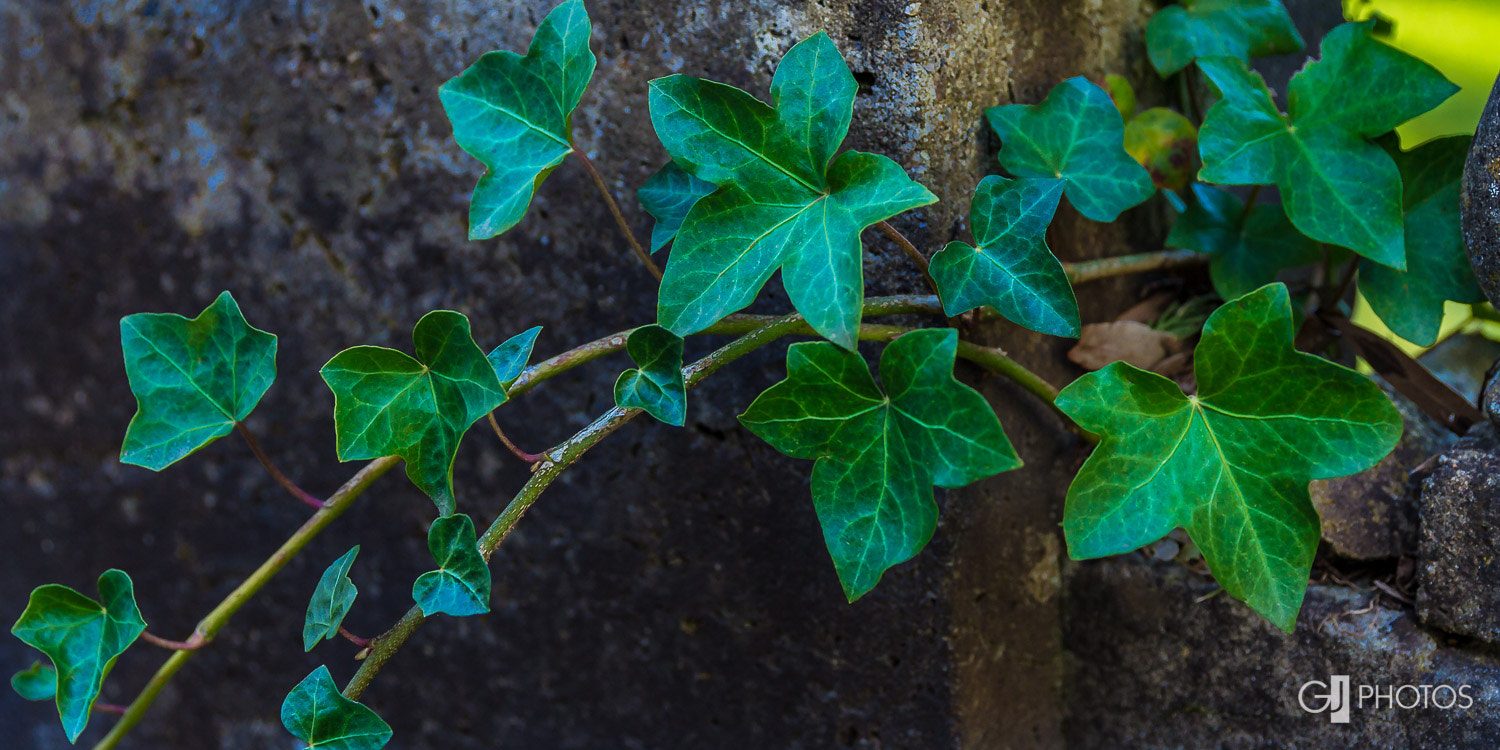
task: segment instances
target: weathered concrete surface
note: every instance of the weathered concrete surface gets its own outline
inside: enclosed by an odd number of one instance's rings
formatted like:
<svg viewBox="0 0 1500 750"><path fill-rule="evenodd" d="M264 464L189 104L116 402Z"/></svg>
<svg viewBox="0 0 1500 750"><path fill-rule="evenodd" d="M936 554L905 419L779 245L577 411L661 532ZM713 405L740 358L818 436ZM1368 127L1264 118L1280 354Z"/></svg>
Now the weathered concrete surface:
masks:
<svg viewBox="0 0 1500 750"><path fill-rule="evenodd" d="M1495 424L1482 423L1441 456L1423 483L1421 498L1421 532L1417 611L1424 624L1451 633L1472 637L1500 645L1500 540L1494 531L1500 526L1500 441Z"/></svg>
<svg viewBox="0 0 1500 750"><path fill-rule="evenodd" d="M1500 79L1497 80L1479 122L1465 167L1462 197L1462 217L1463 231L1470 261L1481 287L1492 303L1500 304Z"/></svg>

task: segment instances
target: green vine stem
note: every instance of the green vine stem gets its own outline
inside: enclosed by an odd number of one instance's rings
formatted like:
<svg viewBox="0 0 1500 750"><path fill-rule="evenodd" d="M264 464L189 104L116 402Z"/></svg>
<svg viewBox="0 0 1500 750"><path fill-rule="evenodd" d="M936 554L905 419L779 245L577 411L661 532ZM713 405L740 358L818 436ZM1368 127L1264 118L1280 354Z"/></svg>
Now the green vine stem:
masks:
<svg viewBox="0 0 1500 750"><path fill-rule="evenodd" d="M1076 284L1116 276L1160 270L1168 270L1204 264L1208 261L1208 255L1194 250L1162 250L1158 251L1063 264L1070 282Z"/></svg>
<svg viewBox="0 0 1500 750"><path fill-rule="evenodd" d="M626 220L603 177L583 150L573 146L573 152L585 169L603 197L617 225L626 238L632 251L659 283L663 278L663 273L637 238Z"/></svg>

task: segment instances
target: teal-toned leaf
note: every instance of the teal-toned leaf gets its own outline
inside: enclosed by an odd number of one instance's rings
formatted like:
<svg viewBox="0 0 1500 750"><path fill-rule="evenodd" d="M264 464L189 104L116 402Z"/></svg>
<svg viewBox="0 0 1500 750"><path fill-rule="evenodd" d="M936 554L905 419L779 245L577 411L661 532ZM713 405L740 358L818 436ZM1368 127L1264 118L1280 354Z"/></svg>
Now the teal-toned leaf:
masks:
<svg viewBox="0 0 1500 750"><path fill-rule="evenodd" d="M1403 429L1400 414L1373 382L1353 371L1293 349L1293 314L1285 285L1272 284L1222 306L1209 317L1194 355L1198 394L1186 397L1170 379L1118 362L1080 378L1062 391L1055 403L1082 427L1100 434L1103 440L1084 464L1067 492L1063 526L1071 557L1081 559L1124 553L1159 539L1178 527L1186 528L1222 588L1289 632L1295 624L1319 537L1319 522L1308 492L1308 482L1356 473L1374 465L1393 448Z"/></svg>
<svg viewBox="0 0 1500 750"><path fill-rule="evenodd" d="M1104 91L1080 76L1058 84L1041 104L996 106L986 110L986 118L1003 143L999 157L1001 165L1016 177L1060 180L1064 183L1066 197L1079 212L1093 221L1112 222L1119 213L1148 199L1154 191L1149 174L1125 152L1123 145L1124 125L1119 111Z"/></svg>
<svg viewBox="0 0 1500 750"><path fill-rule="evenodd" d="M535 326L508 339L489 353L486 357L494 369L500 383L507 389L519 377L526 367L533 351L535 342L542 328L541 326Z"/></svg>
<svg viewBox="0 0 1500 750"><path fill-rule="evenodd" d="M1440 332L1445 299L1468 304L1486 301L1466 254L1460 224L1460 183L1471 139L1467 136L1438 139L1409 152L1401 152L1394 138L1382 141L1397 164L1402 179L1405 247L1408 271L1402 272L1362 259L1359 266L1359 288L1371 308L1393 332L1422 347L1434 344Z"/></svg>
<svg viewBox="0 0 1500 750"><path fill-rule="evenodd" d="M1276 280L1278 272L1317 261L1321 257L1318 243L1304 236L1293 227L1278 203L1259 203L1247 213L1242 200L1228 191L1195 182L1192 188L1197 201L1178 216L1165 242L1166 247L1196 250L1210 255L1209 270L1215 290L1226 300L1242 296Z"/></svg>
<svg viewBox="0 0 1500 750"><path fill-rule="evenodd" d="M1401 179L1396 165L1383 149L1369 140L1436 106L1457 91L1436 69L1373 38L1372 23L1339 25L1322 40L1322 59L1308 64L1289 84L1289 115L1279 112L1261 78L1237 58L1203 58L1197 64L1224 96L1208 111L1199 135L1202 181L1227 184L1277 184L1290 220L1306 236L1353 250L1378 263L1404 271L1406 259L1403 235Z"/></svg>
<svg viewBox="0 0 1500 750"><path fill-rule="evenodd" d="M482 163L487 170L475 188L470 206L469 239L488 239L507 231L522 219L538 185L572 151L570 119L594 71L596 60L588 46L591 26L582 0L569 0L555 7L540 24L525 57L510 51L487 52L470 67L440 87L439 96L460 147Z"/></svg>
<svg viewBox="0 0 1500 750"><path fill-rule="evenodd" d="M455 506L452 483L452 468L460 439L471 425L507 399L494 367L472 339L468 319L460 313L440 310L425 314L413 329L416 358L402 352L374 346L358 346L339 353L322 368L321 375L334 394L337 455L344 461L396 455L405 461L408 478L433 499L442 515L452 514Z"/></svg>
<svg viewBox="0 0 1500 750"><path fill-rule="evenodd" d="M676 237L659 294L658 323L679 336L697 332L750 303L778 268L792 304L818 333L846 348L854 348L863 300L861 230L903 211L935 202L936 198L887 157L848 150L828 163L849 128L857 84L832 41L820 32L794 46L780 62L772 82L774 108L736 88L679 74L651 82L650 107L654 128L673 161L686 172L719 188L690 207Z"/></svg>
<svg viewBox="0 0 1500 750"><path fill-rule="evenodd" d="M1080 330L1079 308L1063 267L1045 243L1045 234L1064 190L1061 180L1008 179L991 175L980 182L972 201L970 219L977 247L956 240L932 257L930 272L937 285L947 315L952 317L987 304L1010 320L1035 331L1060 336L1076 337Z"/></svg>
<svg viewBox="0 0 1500 750"><path fill-rule="evenodd" d="M307 750L378 750L386 745L392 737L392 730L376 713L364 705L344 698L336 686L327 667L319 666L286 696L281 708L281 720L287 731L302 742Z"/></svg>
<svg viewBox="0 0 1500 750"><path fill-rule="evenodd" d="M231 295L226 291L194 319L179 315L146 313L127 316L121 319L121 340L127 376L138 407L127 429L120 461L159 471L229 432L250 414L275 378L276 336L249 326Z"/></svg>
<svg viewBox="0 0 1500 750"><path fill-rule="evenodd" d="M693 176L674 163L669 161L649 179L637 192L641 204L655 220L651 236L651 252L655 253L664 247L674 238L692 206L715 190L716 186Z"/></svg>
<svg viewBox="0 0 1500 750"><path fill-rule="evenodd" d="M683 340L660 326L652 325L639 328L631 332L626 342L627 352L638 367L623 372L614 385L615 404L623 408L641 408L661 422L681 427L685 422L686 390L682 372Z"/></svg>
<svg viewBox="0 0 1500 750"><path fill-rule="evenodd" d="M13 675L11 679L11 685L14 691L22 698L29 701L40 701L53 699L56 695L57 685L57 674L55 668L40 661L36 661L27 669Z"/></svg>
<svg viewBox="0 0 1500 750"><path fill-rule="evenodd" d="M427 617L441 613L458 616L488 613L491 588L491 575L487 564L479 552L474 524L467 515L458 514L439 518L431 525L428 536L428 548L440 569L422 574L413 585L413 597Z"/></svg>
<svg viewBox="0 0 1500 750"><path fill-rule="evenodd" d="M775 449L793 458L813 459L812 495L824 536L846 595L851 602L873 589L885 570L914 556L929 542L938 516L932 487L955 488L1022 465L985 398L952 376L958 336L953 329L928 329L905 334L886 347L879 364L883 394L860 355L824 342L794 343L787 356L788 377L759 395L739 420Z"/></svg>
<svg viewBox="0 0 1500 750"><path fill-rule="evenodd" d="M1296 52L1303 48L1303 41L1280 0L1183 0L1182 4L1167 6L1153 15L1146 29L1147 53L1152 64L1163 78L1177 72L1200 57L1229 57L1247 60L1251 58Z"/></svg>
<svg viewBox="0 0 1500 750"><path fill-rule="evenodd" d="M75 741L85 728L103 682L119 655L146 629L134 599L132 580L124 571L109 569L98 580L99 602L65 586L50 583L32 591L26 609L10 631L19 639L49 657L57 674L55 698L62 725L70 742Z"/></svg>
<svg viewBox="0 0 1500 750"><path fill-rule="evenodd" d="M1146 169L1154 185L1164 190L1179 191L1185 188L1192 182L1198 167L1197 131L1191 121L1176 111L1161 107L1155 107L1142 112L1127 122L1124 133L1124 148L1133 159Z"/></svg>
<svg viewBox="0 0 1500 750"><path fill-rule="evenodd" d="M357 588L349 577L349 571L359 551L359 545L355 545L324 571L310 600L305 618L303 636L305 651L310 652L320 641L335 638L357 595Z"/></svg>

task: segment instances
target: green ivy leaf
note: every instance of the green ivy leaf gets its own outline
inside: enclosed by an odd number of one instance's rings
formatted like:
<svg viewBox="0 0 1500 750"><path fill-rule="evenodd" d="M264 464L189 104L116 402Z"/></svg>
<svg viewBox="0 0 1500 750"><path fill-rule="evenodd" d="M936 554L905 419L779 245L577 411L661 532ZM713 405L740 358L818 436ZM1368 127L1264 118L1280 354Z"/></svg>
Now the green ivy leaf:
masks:
<svg viewBox="0 0 1500 750"><path fill-rule="evenodd" d="M53 584L40 586L32 592L26 609L10 631L19 639L49 657L57 670L56 703L64 730L70 742L74 742L84 729L103 682L119 655L146 629L134 599L132 580L124 571L109 569L98 580L99 602L65 586Z"/></svg>
<svg viewBox="0 0 1500 750"><path fill-rule="evenodd" d="M1123 145L1124 124L1119 111L1104 91L1081 76L1059 83L1041 104L996 106L986 110L986 118L1003 143L999 158L1001 165L1016 177L1058 180L1065 184L1065 192L1072 205L1089 220L1113 222L1119 213L1146 200L1155 192L1148 173L1125 152Z"/></svg>
<svg viewBox="0 0 1500 750"><path fill-rule="evenodd" d="M638 328L631 332L626 342L627 352L638 367L627 370L620 375L614 386L615 403L622 408L640 408L660 421L676 426L685 424L686 390L682 372L683 340L661 326L651 325Z"/></svg>
<svg viewBox="0 0 1500 750"><path fill-rule="evenodd" d="M305 652L310 652L320 641L336 637L340 626L352 606L358 592L348 573L359 551L359 545L356 545L324 570L311 598L305 618L303 636Z"/></svg>
<svg viewBox="0 0 1500 750"><path fill-rule="evenodd" d="M821 31L791 48L776 70L771 90L774 109L739 89L679 74L651 81L650 108L654 128L673 161L689 174L720 187L688 209L668 262L658 301L658 322L679 337L697 332L750 303L778 267L791 302L817 332L845 348L854 348L863 300L861 230L903 211L935 202L936 198L887 157L848 150L829 163L849 128L857 85L833 42Z"/></svg>
<svg viewBox="0 0 1500 750"><path fill-rule="evenodd" d="M1434 344L1440 331L1446 299L1468 304L1486 301L1467 257L1460 225L1460 184L1471 137L1459 136L1435 140L1409 152L1402 152L1393 137L1384 143L1398 167L1402 178L1405 246L1408 271L1402 272L1362 259L1359 266L1359 287L1371 308L1393 332L1421 347Z"/></svg>
<svg viewBox="0 0 1500 750"><path fill-rule="evenodd" d="M376 713L364 705L344 698L336 686L327 667L319 666L286 696L281 708L281 720L287 731L303 742L307 750L378 750L386 745L392 737L392 730Z"/></svg>
<svg viewBox="0 0 1500 750"><path fill-rule="evenodd" d="M1222 306L1208 318L1194 356L1198 394L1186 397L1170 379L1118 362L1080 378L1061 392L1056 405L1083 427L1102 435L1102 442L1084 464L1067 492L1063 526L1071 557L1081 559L1124 553L1156 540L1180 526L1188 531L1222 588L1289 632L1293 629L1319 537L1319 522L1307 489L1309 481L1352 474L1374 465L1393 448L1403 429L1400 415L1375 383L1353 371L1293 349L1293 314L1285 285L1272 284Z"/></svg>
<svg viewBox="0 0 1500 750"><path fill-rule="evenodd" d="M1243 200L1227 191L1196 182L1192 187L1197 201L1178 216L1165 242L1166 247L1196 250L1210 255L1209 271L1215 290L1226 300L1240 297L1276 280L1278 272L1317 261L1321 257L1318 243L1304 236L1292 226L1279 203L1259 203L1246 214Z"/></svg>
<svg viewBox="0 0 1500 750"><path fill-rule="evenodd" d="M972 201L970 219L977 247L958 241L951 242L933 257L929 270L938 288L947 315L953 317L986 304L993 307L1010 320L1037 332L1076 338L1080 330L1079 308L1063 267L1045 243L1045 234L1064 190L1061 180L1009 179L991 175L980 182Z"/></svg>
<svg viewBox="0 0 1500 750"><path fill-rule="evenodd" d="M469 319L457 312L438 310L424 315L413 330L416 359L400 351L372 346L358 346L339 353L322 368L321 375L334 394L337 454L341 461L397 456L406 461L406 473L416 486L432 497L442 515L452 514L455 504L452 483L452 469L460 439L471 425L507 399L495 369L471 338Z"/></svg>
<svg viewBox="0 0 1500 750"><path fill-rule="evenodd" d="M175 314L135 314L121 318L121 340L128 380L139 406L127 429L120 461L159 471L229 432L250 414L275 378L276 336L249 326L231 295L227 290L194 319Z"/></svg>
<svg viewBox="0 0 1500 750"><path fill-rule="evenodd" d="M1296 52L1303 48L1303 41L1280 0L1183 0L1181 5L1167 6L1153 15L1146 30L1147 53L1152 64L1163 78L1177 72L1200 57L1232 57L1247 61L1251 58Z"/></svg>
<svg viewBox="0 0 1500 750"><path fill-rule="evenodd" d="M1224 96L1208 112L1200 132L1201 180L1226 184L1277 184L1292 224L1309 237L1348 248L1369 259L1400 270L1405 270L1400 172L1388 154L1369 140L1436 106L1457 91L1436 69L1373 38L1371 23L1339 25L1322 40L1322 59L1310 63L1292 78L1289 89L1289 117L1278 110L1260 76L1248 70L1242 60L1206 57L1197 63Z"/></svg>
<svg viewBox="0 0 1500 750"><path fill-rule="evenodd" d="M494 370L499 381L507 390L525 369L533 351L535 342L543 327L535 326L508 339L489 353L487 358Z"/></svg>
<svg viewBox="0 0 1500 750"><path fill-rule="evenodd" d="M740 418L743 424L781 453L797 458L817 460L812 473L812 497L836 570L850 602L872 590L885 570L912 557L928 543L936 527L937 511L932 486L955 488L1022 465L994 414L982 396L952 376L958 337L953 329L928 329L905 334L886 347L879 364L883 394L860 355L824 342L803 342L789 347L787 378L761 393Z"/></svg>
<svg viewBox="0 0 1500 750"><path fill-rule="evenodd" d="M588 46L591 26L582 0L570 0L555 7L540 24L525 57L510 51L489 52L439 89L440 101L452 125L456 143L488 169L474 190L470 208L470 240L488 239L507 231L522 219L537 187L572 150L570 118L594 72L596 60Z"/></svg>
<svg viewBox="0 0 1500 750"><path fill-rule="evenodd" d="M1133 87L1125 77L1118 74L1111 73L1105 75L1102 80L1096 82L1108 95L1121 114L1122 118L1127 121L1134 116L1136 108L1137 98Z"/></svg>
<svg viewBox="0 0 1500 750"><path fill-rule="evenodd" d="M491 573L477 546L477 536L473 522L467 515L457 514L437 519L431 526L428 535L428 548L440 569L422 574L413 585L413 597L427 617L441 613L458 616L488 613L491 588Z"/></svg>
<svg viewBox="0 0 1500 750"><path fill-rule="evenodd" d="M641 204L655 220L651 236L651 250L653 254L665 246L675 237L692 206L716 190L716 186L693 176L674 163L669 161L649 179L637 192Z"/></svg>
<svg viewBox="0 0 1500 750"><path fill-rule="evenodd" d="M11 685L14 691L22 698L29 701L40 701L52 699L56 696L57 682L57 674L55 668L36 660L29 668L13 675L11 679Z"/></svg>
<svg viewBox="0 0 1500 750"><path fill-rule="evenodd" d="M1198 167L1197 144L1197 131L1191 121L1176 111L1161 107L1155 107L1142 112L1127 122L1124 133L1124 148L1129 155L1146 169L1154 185L1164 190L1181 191L1191 182Z"/></svg>

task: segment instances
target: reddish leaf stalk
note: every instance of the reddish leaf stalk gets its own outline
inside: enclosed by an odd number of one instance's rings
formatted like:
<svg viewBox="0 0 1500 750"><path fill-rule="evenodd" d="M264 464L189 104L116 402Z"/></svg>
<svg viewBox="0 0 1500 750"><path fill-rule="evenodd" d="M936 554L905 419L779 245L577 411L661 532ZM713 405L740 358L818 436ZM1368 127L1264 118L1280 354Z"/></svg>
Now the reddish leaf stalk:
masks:
<svg viewBox="0 0 1500 750"><path fill-rule="evenodd" d="M296 499L314 509L320 509L324 507L324 502L302 489L277 468L260 446L254 436L242 422L236 422L235 427L245 440L257 458L268 473Z"/></svg>

